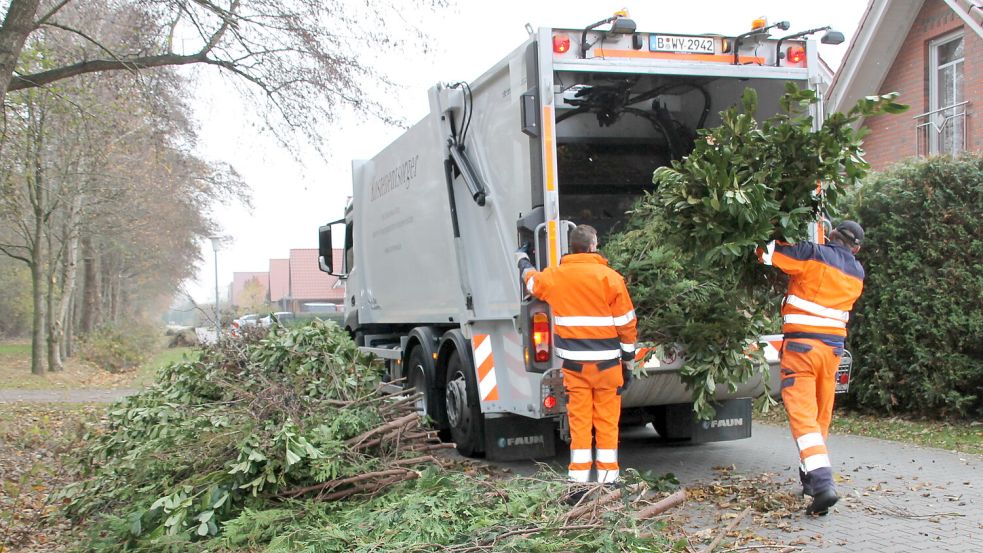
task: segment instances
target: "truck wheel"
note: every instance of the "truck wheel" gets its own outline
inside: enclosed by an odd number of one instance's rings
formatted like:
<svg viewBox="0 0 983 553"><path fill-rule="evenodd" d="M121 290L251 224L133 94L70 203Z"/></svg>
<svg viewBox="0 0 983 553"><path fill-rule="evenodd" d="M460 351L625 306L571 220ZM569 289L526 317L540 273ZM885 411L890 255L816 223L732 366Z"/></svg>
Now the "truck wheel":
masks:
<svg viewBox="0 0 983 553"><path fill-rule="evenodd" d="M408 358L406 373L406 387L422 394L421 398L417 400L416 405L418 411L432 420L438 429L447 428L447 418L443 398L439 396L434 383L434 372L432 362L428 361L425 351L422 347L418 346L412 349Z"/></svg>
<svg viewBox="0 0 983 553"><path fill-rule="evenodd" d="M447 367L446 394L446 408L451 437L455 443L460 454L469 457L479 456L483 451L483 417L480 410L474 371L461 357L459 351L453 351L449 357Z"/></svg>

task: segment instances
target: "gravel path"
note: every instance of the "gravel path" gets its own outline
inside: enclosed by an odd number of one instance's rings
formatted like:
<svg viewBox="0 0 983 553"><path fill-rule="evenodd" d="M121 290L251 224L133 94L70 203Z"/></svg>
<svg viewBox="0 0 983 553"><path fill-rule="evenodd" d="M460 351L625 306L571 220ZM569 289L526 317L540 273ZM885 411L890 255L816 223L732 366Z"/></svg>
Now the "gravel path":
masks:
<svg viewBox="0 0 983 553"><path fill-rule="evenodd" d="M123 388L119 389L90 389L68 390L30 390L0 389L0 403L9 402L71 403L108 403L129 395L136 394L137 389Z"/></svg>

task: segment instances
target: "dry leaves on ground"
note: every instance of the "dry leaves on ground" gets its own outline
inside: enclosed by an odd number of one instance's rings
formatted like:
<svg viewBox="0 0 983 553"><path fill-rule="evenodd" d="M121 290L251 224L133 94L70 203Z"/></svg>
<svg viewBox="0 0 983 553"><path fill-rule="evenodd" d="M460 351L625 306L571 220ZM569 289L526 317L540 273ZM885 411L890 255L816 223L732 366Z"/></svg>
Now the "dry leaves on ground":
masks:
<svg viewBox="0 0 983 553"><path fill-rule="evenodd" d="M53 551L71 540L70 525L67 520L56 513L58 506L49 503L49 496L77 478L77 471L69 458L80 445L88 427L98 421L104 406L13 403L0 403L0 553L11 551Z"/></svg>

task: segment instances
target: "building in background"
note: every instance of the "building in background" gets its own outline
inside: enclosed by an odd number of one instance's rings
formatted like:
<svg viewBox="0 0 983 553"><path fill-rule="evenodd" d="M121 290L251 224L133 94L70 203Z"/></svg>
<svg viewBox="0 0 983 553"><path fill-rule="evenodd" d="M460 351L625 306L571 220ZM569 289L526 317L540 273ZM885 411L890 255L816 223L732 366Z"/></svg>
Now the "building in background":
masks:
<svg viewBox="0 0 983 553"><path fill-rule="evenodd" d="M231 297L232 305L250 310L256 310L264 306L269 302L270 290L270 272L234 272L231 290Z"/></svg>
<svg viewBox="0 0 983 553"><path fill-rule="evenodd" d="M269 264L270 296L270 303L280 311L287 311L286 299L289 294L290 284L289 259L270 259Z"/></svg>
<svg viewBox="0 0 983 553"><path fill-rule="evenodd" d="M286 311L298 313L307 312L331 312L343 310L345 291L344 282L336 277L320 271L318 261L318 249L291 249L288 260L289 274L289 289L287 295L280 301L287 307ZM333 249L334 266L341 267L343 253L341 249Z"/></svg>
<svg viewBox="0 0 983 553"><path fill-rule="evenodd" d="M899 102L911 105L907 113L876 116L864 122L872 131L865 140L866 158L877 171L910 156L954 154L964 151L979 152L983 147L983 125L979 119L976 103L983 92L983 0L871 0L826 97L827 111L848 111L861 97L895 91L900 93Z"/></svg>

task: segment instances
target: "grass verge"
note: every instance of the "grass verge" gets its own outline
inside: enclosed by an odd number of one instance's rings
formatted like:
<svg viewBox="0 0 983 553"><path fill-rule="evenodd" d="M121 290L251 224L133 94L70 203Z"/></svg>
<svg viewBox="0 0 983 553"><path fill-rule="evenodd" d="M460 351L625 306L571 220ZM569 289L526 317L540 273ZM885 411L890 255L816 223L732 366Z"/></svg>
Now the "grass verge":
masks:
<svg viewBox="0 0 983 553"><path fill-rule="evenodd" d="M830 434L846 434L871 437L923 446L974 454L983 456L983 421L941 421L907 418L897 416L883 417L860 413L842 408L837 408L834 412ZM755 421L774 424L787 425L787 415L782 405L773 407L768 414L754 413Z"/></svg>
<svg viewBox="0 0 983 553"><path fill-rule="evenodd" d="M138 388L151 384L159 368L173 362L180 361L187 356L192 359L197 359L197 352L192 348L186 347L163 349L134 370L117 373L111 373L81 361L76 357L66 359L64 371L54 373L48 372L43 375L34 375L30 371L31 344L15 343L0 344L0 389L37 390Z"/></svg>

